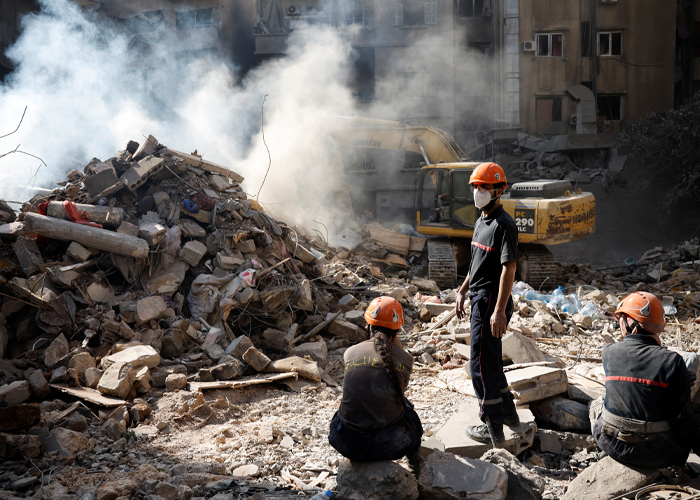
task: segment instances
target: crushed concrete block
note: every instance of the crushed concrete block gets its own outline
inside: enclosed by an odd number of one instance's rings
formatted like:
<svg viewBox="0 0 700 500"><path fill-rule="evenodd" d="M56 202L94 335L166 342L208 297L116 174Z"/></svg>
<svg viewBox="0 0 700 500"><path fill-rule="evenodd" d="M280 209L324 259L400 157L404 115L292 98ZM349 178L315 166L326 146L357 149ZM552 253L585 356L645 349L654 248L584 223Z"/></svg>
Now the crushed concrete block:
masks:
<svg viewBox="0 0 700 500"><path fill-rule="evenodd" d="M272 286L274 287L269 287L260 293L260 299L264 307L269 310L274 310L283 304L285 304L292 300L296 294L296 288L291 286Z"/></svg>
<svg viewBox="0 0 700 500"><path fill-rule="evenodd" d="M225 351L219 344L213 344L203 348L209 358L216 362L225 355Z"/></svg>
<svg viewBox="0 0 700 500"><path fill-rule="evenodd" d="M263 371L265 368L271 361L268 357L256 348L255 347L251 347L246 350L242 357L244 362L251 366L255 370L259 372Z"/></svg>
<svg viewBox="0 0 700 500"><path fill-rule="evenodd" d="M294 234L290 232L285 240L285 244L288 251L293 257L298 259L305 263L310 264L319 259L318 252L315 253L310 250L298 242Z"/></svg>
<svg viewBox="0 0 700 500"><path fill-rule="evenodd" d="M32 393L30 383L24 380L22 380L0 386L0 403L4 403L9 406L18 405L30 398Z"/></svg>
<svg viewBox="0 0 700 500"><path fill-rule="evenodd" d="M508 500L537 500L542 498L547 482L535 472L524 465L514 456L507 451L502 449L493 449L486 452L479 460L501 466L506 471L508 475L507 496Z"/></svg>
<svg viewBox="0 0 700 500"><path fill-rule="evenodd" d="M63 333L61 333L52 342L44 352L44 361L47 367L52 368L62 359L68 355L70 348L67 340Z"/></svg>
<svg viewBox="0 0 700 500"><path fill-rule="evenodd" d="M97 368L88 368L85 372L85 382L87 387L92 388L96 388L103 373L103 371Z"/></svg>
<svg viewBox="0 0 700 500"><path fill-rule="evenodd" d="M506 378L513 394L516 399L516 404L522 404L543 399L563 393L566 393L568 389L568 381L565 370L540 366L532 366L521 369L513 370L506 373Z"/></svg>
<svg viewBox="0 0 700 500"><path fill-rule="evenodd" d="M597 445L593 436L589 434L585 434L544 429L538 429L537 434L540 440L544 434L556 436L559 442L561 449L576 452L583 450L588 450L588 451L596 449Z"/></svg>
<svg viewBox="0 0 700 500"><path fill-rule="evenodd" d="M31 403L29 404L17 404L0 408L0 432L10 432L31 427L37 424L41 419L41 412L38 403Z"/></svg>
<svg viewBox="0 0 700 500"><path fill-rule="evenodd" d="M97 390L102 393L124 399L128 394L131 389L135 377L136 371L129 363L121 361L114 363L105 370L97 385Z"/></svg>
<svg viewBox="0 0 700 500"><path fill-rule="evenodd" d="M70 386L77 387L81 384L80 383L77 372L74 368L68 368L65 366L60 366L53 371L49 381L50 384L66 384Z"/></svg>
<svg viewBox="0 0 700 500"><path fill-rule="evenodd" d="M45 264L35 240L26 238L26 237L20 235L12 246L15 253L26 276L28 277L38 272L40 265Z"/></svg>
<svg viewBox="0 0 700 500"><path fill-rule="evenodd" d="M331 323L329 327L329 333L339 337L345 338L351 342L361 342L369 338L368 332L354 324L343 320L337 319Z"/></svg>
<svg viewBox="0 0 700 500"><path fill-rule="evenodd" d="M241 255L230 255L223 252L218 252L214 260L215 265L221 269L228 270L237 270L240 266L244 264L245 260Z"/></svg>
<svg viewBox="0 0 700 500"><path fill-rule="evenodd" d="M417 287L420 292L426 293L426 292L439 297L440 293L440 290L436 282L432 280L419 278L415 278L410 281L410 284Z"/></svg>
<svg viewBox="0 0 700 500"><path fill-rule="evenodd" d="M154 246L158 244L163 241L167 233L167 228L160 224L144 224L139 226L138 237L146 241L150 246Z"/></svg>
<svg viewBox="0 0 700 500"><path fill-rule="evenodd" d="M139 300L136 304L136 320L138 326L160 318L164 316L168 307L163 298L158 296L152 296Z"/></svg>
<svg viewBox="0 0 700 500"><path fill-rule="evenodd" d="M152 370L150 374L151 381L151 385L155 387L165 387L165 381L168 375L180 373L179 374L187 375L187 368L183 365L178 364L176 365L171 365L163 367L158 367Z"/></svg>
<svg viewBox="0 0 700 500"><path fill-rule="evenodd" d="M341 306L353 306L358 305L359 301L354 295L350 294L346 294L338 301L338 305Z"/></svg>
<svg viewBox="0 0 700 500"><path fill-rule="evenodd" d="M142 366L137 369L134 381L133 386L139 394L147 393L150 389L150 369L146 366Z"/></svg>
<svg viewBox="0 0 700 500"><path fill-rule="evenodd" d="M598 462L588 467L569 484L562 500L609 500L647 485L659 478L662 474L656 469L649 469L623 464L607 456Z"/></svg>
<svg viewBox="0 0 700 500"><path fill-rule="evenodd" d="M480 458L488 449L492 448L491 444L480 443L469 438L465 430L468 425L481 425L482 423L478 416L479 412L479 405L477 399L467 398L456 413L434 434L435 440L441 443L445 451L469 458ZM526 449L532 446L537 429L533 415L529 410L518 408L517 411L521 422L519 426L513 427L504 426L505 441L502 447L516 456ZM425 447L426 442L421 446Z"/></svg>
<svg viewBox="0 0 700 500"><path fill-rule="evenodd" d="M455 309L455 304L443 304L425 303L424 306L427 310L433 317L441 314L445 312L450 312Z"/></svg>
<svg viewBox="0 0 700 500"><path fill-rule="evenodd" d="M179 257L181 260L194 267L198 265L202 258L207 252L207 246L198 241L190 241L184 244L179 253Z"/></svg>
<svg viewBox="0 0 700 500"><path fill-rule="evenodd" d="M185 338L181 330L172 330L165 335L161 341L161 346L160 353L163 358L174 358L180 355L184 351L185 343Z"/></svg>
<svg viewBox="0 0 700 500"><path fill-rule="evenodd" d="M235 358L231 360L212 367L210 368L210 372L215 380L230 380L241 376L245 370L245 366Z"/></svg>
<svg viewBox="0 0 700 500"><path fill-rule="evenodd" d="M128 363L134 368L138 368L145 365L149 368L154 368L161 362L161 358L157 350L149 345L136 345L123 350L119 352L103 358L101 362L101 368L107 369L114 364L121 362Z"/></svg>
<svg viewBox="0 0 700 500"><path fill-rule="evenodd" d="M184 237L195 238L206 238L206 233L205 229L200 226L197 222L187 219L183 219L178 222L182 229L182 234Z"/></svg>
<svg viewBox="0 0 700 500"><path fill-rule="evenodd" d="M531 402L529 406L535 417L556 425L563 430L567 430L590 433L591 429L587 405L583 404L560 397L553 397L543 400Z"/></svg>
<svg viewBox="0 0 700 500"><path fill-rule="evenodd" d="M549 432L544 432L544 430L540 429L537 435L539 439L540 443L540 450L543 452L547 452L552 453L558 455L562 452L562 448L557 435L553 433Z"/></svg>
<svg viewBox="0 0 700 500"><path fill-rule="evenodd" d="M127 146L127 150L133 155L132 157L133 161L138 161L145 157L153 154L158 146L158 141L154 136L150 135L139 144L134 151L129 151L129 146L134 146L131 144L135 141L130 141Z"/></svg>
<svg viewBox="0 0 700 500"><path fill-rule="evenodd" d="M44 442L44 450L47 452L57 452L61 456L76 456L83 453L92 451L94 445L94 441L86 437L81 433L60 427L56 427L50 432Z"/></svg>
<svg viewBox="0 0 700 500"><path fill-rule="evenodd" d="M25 457L35 458L42 454L42 443L38 436L26 434L14 434L0 433L0 460L5 461L25 460Z"/></svg>
<svg viewBox="0 0 700 500"><path fill-rule="evenodd" d="M234 249L242 254L250 254L255 253L256 247L255 243L251 238L246 240L241 240L235 245Z"/></svg>
<svg viewBox="0 0 700 500"><path fill-rule="evenodd" d="M578 313L577 313L572 316L572 320L577 326L588 329L592 327L593 322L593 318L590 316Z"/></svg>
<svg viewBox="0 0 700 500"><path fill-rule="evenodd" d="M419 496L417 481L409 471L393 461L369 462L352 462L344 457L340 462L338 467L337 482L339 497L354 500L416 500Z"/></svg>
<svg viewBox="0 0 700 500"><path fill-rule="evenodd" d="M296 306L302 310L309 312L313 311L314 307L312 290L309 279L303 279L300 284L299 289L299 296L296 302ZM248 290L252 293L252 289L245 289L242 291Z"/></svg>
<svg viewBox="0 0 700 500"><path fill-rule="evenodd" d="M243 355L249 348L253 347L253 344L249 337L245 335L241 335L229 344L225 351L225 353L232 356L240 361L243 360Z"/></svg>
<svg viewBox="0 0 700 500"><path fill-rule="evenodd" d="M179 259L175 259L173 263L166 269L158 272L145 284L149 292L154 295L161 295L172 296L178 289L180 285L184 280L188 265Z"/></svg>
<svg viewBox="0 0 700 500"><path fill-rule="evenodd" d="M51 390L48 383L46 379L41 371L35 370L37 371L32 372L27 379L34 394L38 398L43 399L49 396Z"/></svg>
<svg viewBox="0 0 700 500"><path fill-rule="evenodd" d="M324 366L328 358L328 349L326 344L323 340L318 342L307 342L293 348L289 351L289 356L298 356L302 358L307 356L320 365Z"/></svg>
<svg viewBox="0 0 700 500"><path fill-rule="evenodd" d="M107 167L85 178L83 182L88 191L89 194L92 199L109 196L119 192L124 186L118 178L115 170L111 167Z"/></svg>
<svg viewBox="0 0 700 500"><path fill-rule="evenodd" d="M165 380L165 388L167 392L172 392L181 389L185 389L187 383L187 379L186 375L178 373L174 373L167 376Z"/></svg>
<svg viewBox="0 0 700 500"><path fill-rule="evenodd" d="M84 378L86 370L89 368L92 368L96 366L96 361L90 354L86 352L75 354L68 363L68 367L75 369L79 378Z"/></svg>
<svg viewBox="0 0 700 500"><path fill-rule="evenodd" d="M217 175L212 175L209 180L209 182L213 189L219 192L225 191L227 189L231 188L232 186L229 180L221 176Z"/></svg>
<svg viewBox="0 0 700 500"><path fill-rule="evenodd" d="M505 499L508 492L508 475L503 467L479 460L466 458L447 452L436 451L426 457L420 467L420 473L418 479L418 486L421 497L441 500L470 498L479 499Z"/></svg>
<svg viewBox="0 0 700 500"><path fill-rule="evenodd" d="M72 242L68 247L66 251L67 255L77 262L84 262L90 259L92 254L88 249L76 242Z"/></svg>
<svg viewBox="0 0 700 500"><path fill-rule="evenodd" d="M93 302L100 303L107 303L111 301L114 297L114 292L107 286L106 286L96 282L91 284L87 287L86 292L89 297Z"/></svg>
<svg viewBox="0 0 700 500"><path fill-rule="evenodd" d="M502 356L504 363L511 362L514 364L545 361L545 356L533 340L518 333L514 332L510 332L502 338Z"/></svg>
<svg viewBox="0 0 700 500"><path fill-rule="evenodd" d="M118 233L125 234L131 236L137 237L139 230L139 226L132 224L128 222L124 221L120 225L117 230Z"/></svg>
<svg viewBox="0 0 700 500"><path fill-rule="evenodd" d="M264 370L265 372L280 373L286 373L295 372L305 378L315 381L321 381L321 372L316 362L307 360L296 356L285 357L271 362L267 364Z"/></svg>
<svg viewBox="0 0 700 500"><path fill-rule="evenodd" d="M141 160L135 165L131 167L120 177L120 181L131 191L133 192L142 185L150 178L159 173L162 168L164 160L162 158L148 157Z"/></svg>
<svg viewBox="0 0 700 500"><path fill-rule="evenodd" d="M147 404L143 403L137 403L129 409L129 416L131 421L139 422L143 422L152 412L151 408Z"/></svg>

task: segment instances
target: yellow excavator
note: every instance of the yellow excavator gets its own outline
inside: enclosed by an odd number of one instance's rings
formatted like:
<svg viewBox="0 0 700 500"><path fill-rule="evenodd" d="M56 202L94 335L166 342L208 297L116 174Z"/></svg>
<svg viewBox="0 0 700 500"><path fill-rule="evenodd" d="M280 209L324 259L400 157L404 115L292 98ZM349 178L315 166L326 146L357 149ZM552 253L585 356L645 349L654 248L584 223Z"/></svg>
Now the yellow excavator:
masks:
<svg viewBox="0 0 700 500"><path fill-rule="evenodd" d="M342 119L342 125L330 132L334 142L341 147L410 151L421 154L425 161L420 171L416 228L417 232L428 237L429 277L443 288L455 287L458 268L469 262L471 236L480 212L475 206L469 184L470 174L481 162L472 162L448 133L428 125L410 125L402 122L352 117ZM537 289L550 287L554 285L555 265L553 254L544 246L571 242L593 234L595 228L596 208L593 194L579 189L573 192L569 180L533 180L509 185L507 193L501 198L504 209L513 217L519 232L519 251L517 271L520 279Z"/></svg>

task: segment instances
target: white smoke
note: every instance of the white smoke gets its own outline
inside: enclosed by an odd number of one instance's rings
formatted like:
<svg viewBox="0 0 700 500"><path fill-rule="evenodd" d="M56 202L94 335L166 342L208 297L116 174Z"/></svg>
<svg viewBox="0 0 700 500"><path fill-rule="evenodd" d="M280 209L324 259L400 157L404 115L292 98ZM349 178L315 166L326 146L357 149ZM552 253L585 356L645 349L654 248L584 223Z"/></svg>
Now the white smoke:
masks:
<svg viewBox="0 0 700 500"><path fill-rule="evenodd" d="M19 149L40 157L47 166L35 158L17 153L0 158L0 197L23 202L36 192L16 187L30 184L51 189L73 168L81 170L93 156L105 160L124 148L128 140L140 141L151 133L164 145L187 152L196 150L206 158L225 165L247 178L242 187L250 194L258 192L268 167L268 152L263 143L260 125L261 100L266 97L264 134L273 161L259 199L285 220L306 224L313 219L329 221L333 214L318 214L318 206L334 206L332 181L338 178L325 152L323 115L355 114L351 92L345 84L351 63L351 48L334 30L319 28L298 29L289 38L288 56L263 63L240 80L227 61L209 58L182 65L173 64L165 46L151 45L150 59L160 64L149 72L150 89L143 81L144 54L129 46L129 37L109 25L96 25L77 5L66 0L40 0L41 12L24 17L22 35L6 54L17 67L0 88L0 135L14 130L26 105L28 111L18 132L0 140L0 155L22 144Z"/></svg>

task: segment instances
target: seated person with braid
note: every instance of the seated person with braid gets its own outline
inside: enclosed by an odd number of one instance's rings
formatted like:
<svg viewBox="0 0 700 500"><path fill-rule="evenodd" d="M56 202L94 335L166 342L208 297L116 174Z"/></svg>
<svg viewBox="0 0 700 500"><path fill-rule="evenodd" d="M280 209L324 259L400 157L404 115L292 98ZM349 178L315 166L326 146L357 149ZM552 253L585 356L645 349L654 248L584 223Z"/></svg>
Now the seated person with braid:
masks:
<svg viewBox="0 0 700 500"><path fill-rule="evenodd" d="M412 368L412 357L404 351L397 336L403 323L403 312L400 303L391 297L379 297L372 301L365 313L370 339L347 349L344 355L345 371L343 386L343 395L340 407L333 417L330 425L329 442L339 453L353 461L362 462L394 460L407 456L416 474L419 461L419 449L423 432L420 420L412 405L403 394L407 388Z"/></svg>

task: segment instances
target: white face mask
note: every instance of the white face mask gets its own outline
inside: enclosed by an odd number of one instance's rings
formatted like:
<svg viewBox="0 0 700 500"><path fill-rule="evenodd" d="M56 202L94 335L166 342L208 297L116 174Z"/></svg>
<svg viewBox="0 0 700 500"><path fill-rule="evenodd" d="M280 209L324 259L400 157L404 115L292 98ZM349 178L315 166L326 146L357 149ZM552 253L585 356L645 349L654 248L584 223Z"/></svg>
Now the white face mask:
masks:
<svg viewBox="0 0 700 500"><path fill-rule="evenodd" d="M473 193L474 197L475 206L480 209L488 205L492 201L491 195L489 191L483 191L479 188L475 188Z"/></svg>

